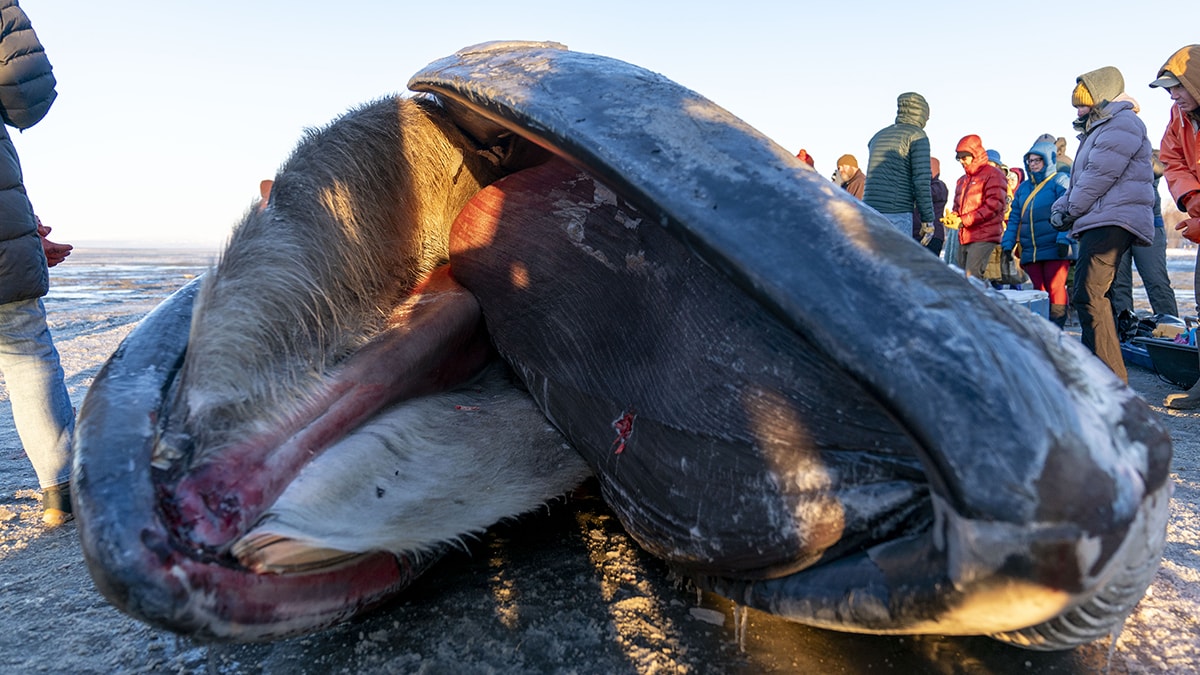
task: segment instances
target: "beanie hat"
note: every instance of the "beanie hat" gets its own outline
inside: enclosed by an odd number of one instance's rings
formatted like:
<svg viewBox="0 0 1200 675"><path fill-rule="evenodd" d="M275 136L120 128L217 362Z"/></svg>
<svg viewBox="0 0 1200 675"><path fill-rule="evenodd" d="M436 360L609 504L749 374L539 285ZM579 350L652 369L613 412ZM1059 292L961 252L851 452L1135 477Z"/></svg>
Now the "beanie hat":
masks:
<svg viewBox="0 0 1200 675"><path fill-rule="evenodd" d="M937 177L940 173L940 161L935 157L931 157L930 160L931 168L931 172L933 177Z"/></svg>
<svg viewBox="0 0 1200 675"><path fill-rule="evenodd" d="M841 166L846 165L858 168L859 166L856 159L853 155L849 154L845 154L838 158L837 162L837 166Z"/></svg>
<svg viewBox="0 0 1200 675"><path fill-rule="evenodd" d="M1074 107L1085 106L1090 107L1094 105L1094 101L1089 91L1083 82L1079 81L1073 91L1071 102Z"/></svg>
<svg viewBox="0 0 1200 675"><path fill-rule="evenodd" d="M1072 105L1079 106L1101 106L1115 99L1123 93L1125 88L1122 74L1116 67L1107 66L1102 68L1082 74L1077 79L1077 84L1072 94Z"/></svg>

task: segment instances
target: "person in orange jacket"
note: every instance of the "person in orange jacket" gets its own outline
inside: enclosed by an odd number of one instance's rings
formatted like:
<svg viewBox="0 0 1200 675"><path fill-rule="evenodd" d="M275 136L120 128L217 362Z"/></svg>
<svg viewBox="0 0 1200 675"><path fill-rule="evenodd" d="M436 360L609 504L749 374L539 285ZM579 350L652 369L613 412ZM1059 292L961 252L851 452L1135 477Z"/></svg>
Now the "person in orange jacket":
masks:
<svg viewBox="0 0 1200 675"><path fill-rule="evenodd" d="M1160 145L1159 158L1164 167L1164 175L1170 193L1176 204L1188 217L1176 225L1186 239L1200 243L1200 45L1189 45L1179 49L1164 63L1151 87L1163 88L1169 93L1173 102L1169 121ZM1200 409L1200 381L1187 391L1168 395L1164 403L1169 409ZM1200 304L1200 259L1198 259L1194 280L1198 304Z"/></svg>

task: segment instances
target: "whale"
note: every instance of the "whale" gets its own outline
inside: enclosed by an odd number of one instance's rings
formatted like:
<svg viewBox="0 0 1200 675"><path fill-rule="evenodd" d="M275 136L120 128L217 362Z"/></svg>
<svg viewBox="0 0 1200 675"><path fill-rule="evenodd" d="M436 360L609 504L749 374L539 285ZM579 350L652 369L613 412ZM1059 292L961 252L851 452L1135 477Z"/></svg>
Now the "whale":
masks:
<svg viewBox="0 0 1200 675"><path fill-rule="evenodd" d="M606 502L636 543L703 589L807 625L857 633L983 635L1029 650L1066 649L1110 635L1145 593L1162 556L1170 495L1171 440L1152 409L1078 342L1041 317L980 288L726 109L660 75L621 61L542 41L477 44L434 62L408 80L411 94L370 101L305 136L235 229L217 264L145 316L101 369L80 408L72 482L81 545L97 589L118 608L153 625L204 640L258 642L324 629L378 607L419 581L443 553L496 523L561 497L593 475Z"/></svg>

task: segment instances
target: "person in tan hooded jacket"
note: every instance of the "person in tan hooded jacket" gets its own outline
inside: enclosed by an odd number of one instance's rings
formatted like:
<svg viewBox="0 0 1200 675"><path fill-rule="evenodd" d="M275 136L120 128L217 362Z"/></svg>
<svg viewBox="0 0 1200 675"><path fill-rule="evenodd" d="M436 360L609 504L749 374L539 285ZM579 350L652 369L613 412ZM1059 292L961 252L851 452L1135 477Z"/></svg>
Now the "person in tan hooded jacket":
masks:
<svg viewBox="0 0 1200 675"><path fill-rule="evenodd" d="M1151 86L1166 89L1174 103L1160 146L1159 159L1163 163L1168 189L1176 204L1189 217L1175 226L1187 239L1200 243L1200 43L1180 48L1165 62ZM1188 391L1169 395L1164 402L1167 407L1175 409L1200 409L1200 381ZM1198 304L1200 304L1200 258L1198 258L1194 281Z"/></svg>

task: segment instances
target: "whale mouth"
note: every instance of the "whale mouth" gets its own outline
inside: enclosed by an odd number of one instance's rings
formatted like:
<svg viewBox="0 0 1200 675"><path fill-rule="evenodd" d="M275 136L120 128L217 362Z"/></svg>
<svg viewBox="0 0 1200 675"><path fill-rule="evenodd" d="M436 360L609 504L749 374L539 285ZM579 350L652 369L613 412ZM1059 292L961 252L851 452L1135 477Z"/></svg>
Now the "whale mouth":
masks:
<svg viewBox="0 0 1200 675"><path fill-rule="evenodd" d="M153 452L160 493L171 496L159 505L177 540L188 543L195 555L223 556L256 523L310 461L393 405L462 385L482 369L491 355L478 304L442 267L414 289L410 297L393 310L386 327L342 362L309 393L295 395L301 403L278 418L283 424L265 426L259 433L208 449L198 456L188 456L201 426L212 418L188 419L192 411L187 401L210 398L201 383L189 389L187 383L177 382L177 392L188 392L168 402L165 411L165 430ZM259 554L246 551L242 556L256 556L259 569L267 564Z"/></svg>
<svg viewBox="0 0 1200 675"><path fill-rule="evenodd" d="M436 95L436 103L376 102L330 126L327 134L367 132L355 147L352 177L281 170L268 202L244 221L217 271L179 291L139 324L98 375L80 413L74 480L81 539L96 585L114 604L152 624L207 640L265 640L324 628L395 597L459 538L562 493L592 470L613 510L642 547L727 597L810 624L857 632L993 634L1021 646L1062 648L1093 633L1036 632L1074 610L1091 612L1122 583L1132 589L1110 604L1095 625L1109 626L1142 595L1162 548L1171 442L1149 408L1079 345L1024 309L993 300L761 135L693 92L632 66L546 44L469 48L418 73L409 87ZM414 111L448 118L437 154L448 212L405 220L394 168L415 151L401 130L420 123ZM492 168L480 158L513 137L568 159ZM397 442L421 418L434 416L440 444ZM400 527L360 516L375 502L393 504ZM433 503L437 512L440 530L413 527L413 515ZM294 225L314 213L324 218L312 239ZM440 223L410 236L394 233L398 222ZM302 146L287 167L311 167L317 159ZM272 315L272 324L221 322L233 316ZM376 229L363 232L362 212L379 215ZM504 489L480 488L482 476L498 476ZM400 499L422 480L425 497ZM510 383L493 347L520 380ZM448 454L436 467L412 459ZM242 286L226 285L240 264ZM434 189L424 181L405 197Z"/></svg>

